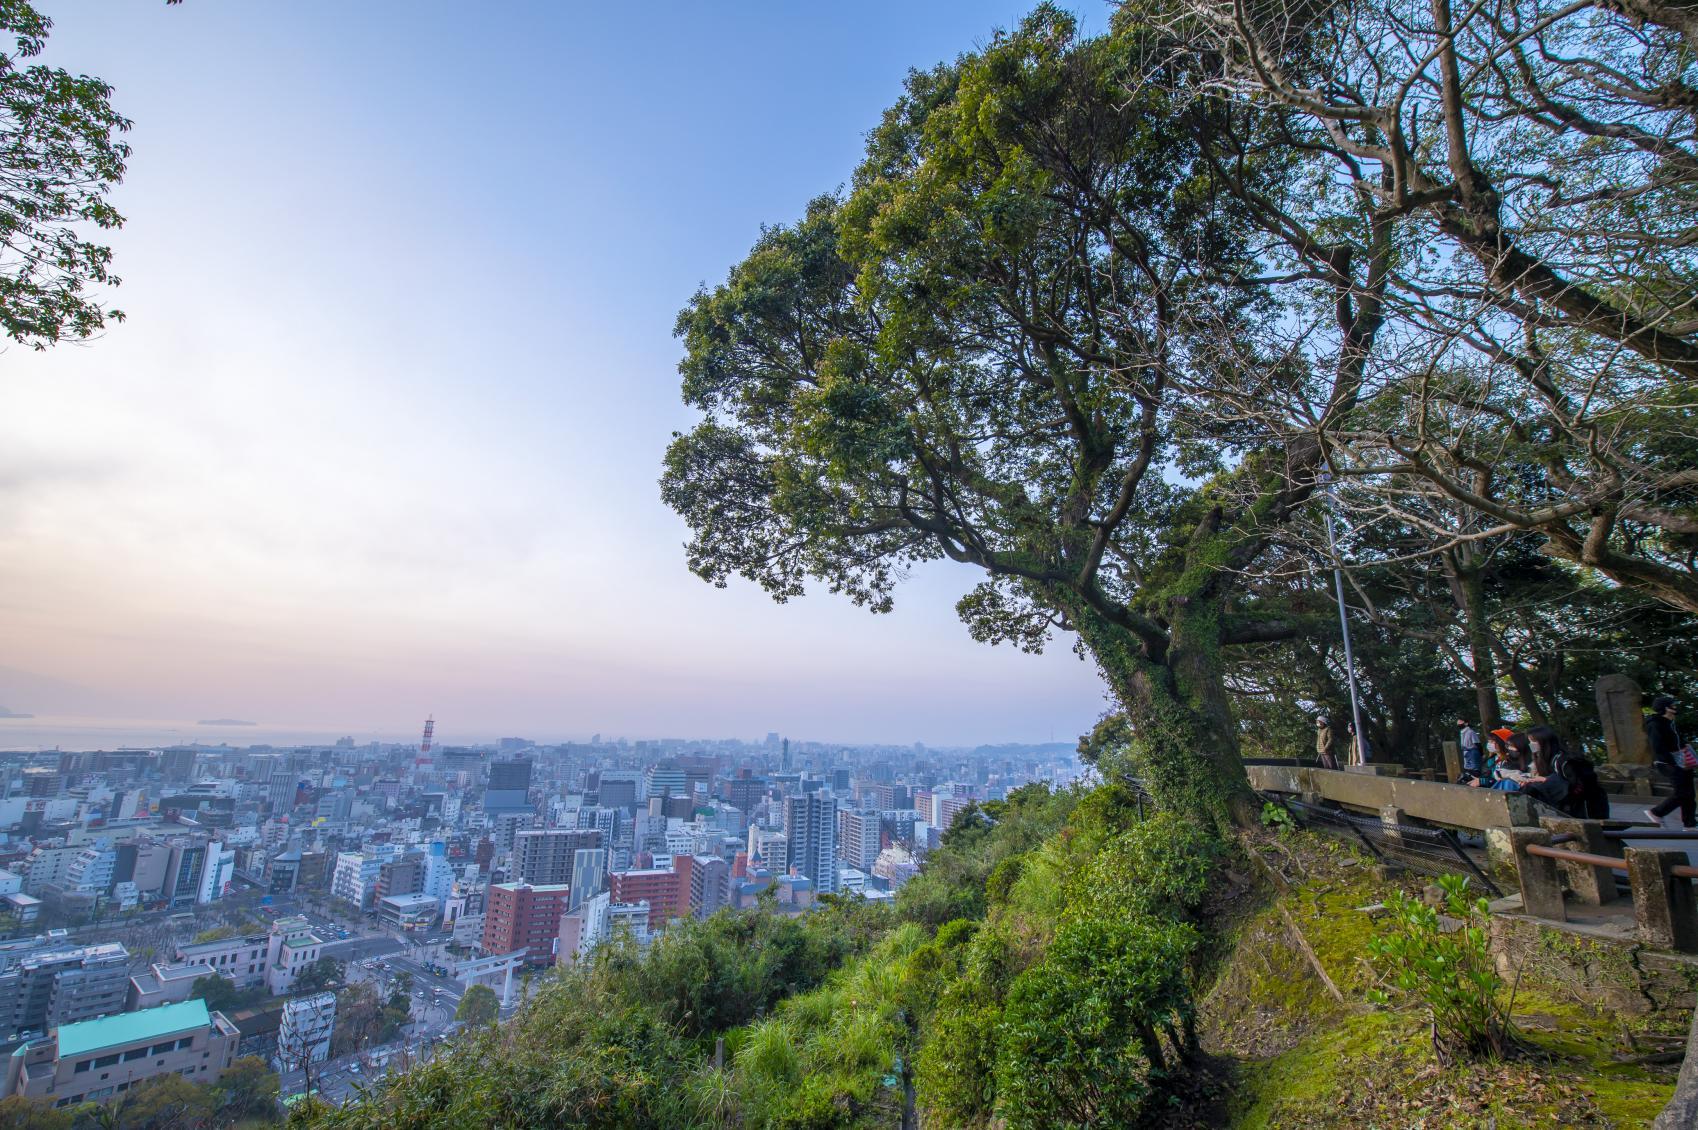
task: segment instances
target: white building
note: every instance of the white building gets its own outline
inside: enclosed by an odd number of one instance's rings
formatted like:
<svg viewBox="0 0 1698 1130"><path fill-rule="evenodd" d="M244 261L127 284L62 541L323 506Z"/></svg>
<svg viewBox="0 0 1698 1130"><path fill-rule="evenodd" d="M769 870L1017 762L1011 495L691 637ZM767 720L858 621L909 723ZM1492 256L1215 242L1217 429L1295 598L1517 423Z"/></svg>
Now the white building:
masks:
<svg viewBox="0 0 1698 1130"><path fill-rule="evenodd" d="M272 1063L280 1073L295 1070L307 1063L323 1062L329 1058L331 1041L334 1030L336 995L332 992L326 991L307 996L291 998L285 1002L280 1019L277 1054Z"/></svg>
<svg viewBox="0 0 1698 1130"><path fill-rule="evenodd" d="M218 841L210 841L207 845L196 902L202 904L220 899L234 878L235 856L234 852Z"/></svg>
<svg viewBox="0 0 1698 1130"><path fill-rule="evenodd" d="M267 950L266 983L269 992L274 996L283 995L290 991L304 969L320 958L324 942L313 930L306 918L297 916L275 920L270 931Z"/></svg>
<svg viewBox="0 0 1698 1130"><path fill-rule="evenodd" d="M835 799L814 794L787 797L785 801L785 830L787 845L787 866L789 873L811 879L816 894L835 893L838 887L838 868L836 856L837 811Z"/></svg>
<svg viewBox="0 0 1698 1130"><path fill-rule="evenodd" d="M371 909L375 901L376 888L383 864L399 857L403 853L399 844L384 844L359 852L342 852L338 854L332 877L331 896L363 909Z"/></svg>

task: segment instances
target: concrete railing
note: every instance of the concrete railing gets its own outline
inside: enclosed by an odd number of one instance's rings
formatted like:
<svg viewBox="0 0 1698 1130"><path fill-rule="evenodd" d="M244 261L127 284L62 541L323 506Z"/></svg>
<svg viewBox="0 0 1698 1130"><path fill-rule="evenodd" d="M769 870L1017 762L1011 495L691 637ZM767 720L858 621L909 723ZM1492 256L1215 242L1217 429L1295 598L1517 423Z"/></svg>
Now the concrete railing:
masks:
<svg viewBox="0 0 1698 1130"><path fill-rule="evenodd" d="M1568 920L1566 896L1581 905L1599 906L1619 898L1615 875L1624 873L1628 877L1636 938L1647 946L1691 953L1698 952L1698 903L1693 886L1698 874L1684 850L1628 847L1600 821L1555 818L1543 821L1541 827L1512 827L1509 835L1519 881L1524 913L1562 923Z"/></svg>
<svg viewBox="0 0 1698 1130"><path fill-rule="evenodd" d="M1356 771L1326 770L1293 764L1247 764L1251 786L1263 793L1292 795L1378 816L1391 829L1406 821L1481 831L1495 859L1511 858L1519 882L1524 914L1557 922L1568 922L1567 899L1579 905L1602 906L1620 898L1616 875L1627 875L1637 940L1652 947L1698 953L1698 872L1682 849L1630 847L1636 839L1652 835L1652 830L1628 829L1602 821L1543 815L1533 799L1512 793Z"/></svg>
<svg viewBox="0 0 1698 1130"><path fill-rule="evenodd" d="M1535 822L1532 800L1506 792L1360 771L1332 770L1281 764L1247 764L1246 770L1252 787L1259 792L1292 794L1322 799L1352 809L1379 815L1395 809L1404 817L1450 827L1480 831Z"/></svg>

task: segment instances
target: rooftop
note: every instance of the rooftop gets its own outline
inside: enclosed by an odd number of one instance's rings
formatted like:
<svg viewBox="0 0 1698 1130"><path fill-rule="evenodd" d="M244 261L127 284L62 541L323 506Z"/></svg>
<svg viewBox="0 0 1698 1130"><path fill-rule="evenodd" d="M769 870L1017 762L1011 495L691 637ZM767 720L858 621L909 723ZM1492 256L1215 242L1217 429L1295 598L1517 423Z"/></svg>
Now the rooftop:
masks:
<svg viewBox="0 0 1698 1130"><path fill-rule="evenodd" d="M184 944L177 947L179 953L185 956L192 954L217 952L234 947L251 946L265 946L269 937L265 934L248 934L246 935L237 935L205 942Z"/></svg>
<svg viewBox="0 0 1698 1130"><path fill-rule="evenodd" d="M64 1025L57 1029L59 1059L71 1058L101 1049L154 1039L208 1026L211 1022L204 1000L192 1000Z"/></svg>

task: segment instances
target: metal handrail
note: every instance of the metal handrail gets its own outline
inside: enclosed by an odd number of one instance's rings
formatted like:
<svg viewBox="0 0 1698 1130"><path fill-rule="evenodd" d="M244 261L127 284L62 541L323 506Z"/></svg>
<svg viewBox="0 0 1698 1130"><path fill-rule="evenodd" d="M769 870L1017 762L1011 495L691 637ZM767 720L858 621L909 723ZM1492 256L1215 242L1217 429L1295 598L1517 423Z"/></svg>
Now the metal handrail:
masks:
<svg viewBox="0 0 1698 1130"><path fill-rule="evenodd" d="M1528 854L1591 866L1608 868L1616 871L1627 872L1626 861L1614 857L1550 847L1540 844L1530 844L1525 849ZM1698 869L1685 868L1696 876L1698 876ZM1672 869L1676 874L1680 871L1679 867Z"/></svg>

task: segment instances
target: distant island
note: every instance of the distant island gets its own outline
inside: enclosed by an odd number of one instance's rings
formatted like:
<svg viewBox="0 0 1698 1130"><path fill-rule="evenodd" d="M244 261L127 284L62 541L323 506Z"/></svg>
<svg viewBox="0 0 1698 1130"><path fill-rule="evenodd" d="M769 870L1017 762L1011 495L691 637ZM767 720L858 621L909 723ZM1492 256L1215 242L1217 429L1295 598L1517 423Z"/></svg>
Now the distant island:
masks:
<svg viewBox="0 0 1698 1130"><path fill-rule="evenodd" d="M252 721L228 718L200 719L197 724L204 726L255 726L259 724Z"/></svg>
<svg viewBox="0 0 1698 1130"><path fill-rule="evenodd" d="M33 714L13 711L0 705L0 718L25 719L35 718Z"/></svg>

